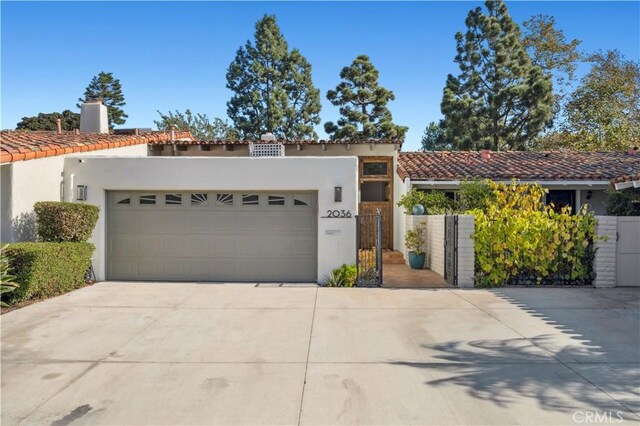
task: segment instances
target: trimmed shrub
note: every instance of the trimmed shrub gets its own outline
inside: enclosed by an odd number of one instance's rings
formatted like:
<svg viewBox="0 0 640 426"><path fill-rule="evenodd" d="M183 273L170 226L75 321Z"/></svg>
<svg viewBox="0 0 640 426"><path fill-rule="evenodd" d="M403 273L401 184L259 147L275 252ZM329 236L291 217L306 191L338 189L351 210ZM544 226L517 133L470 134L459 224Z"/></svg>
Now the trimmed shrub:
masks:
<svg viewBox="0 0 640 426"><path fill-rule="evenodd" d="M19 287L6 295L7 300L13 303L29 299L50 297L62 294L83 286L85 282L85 275L91 264L91 257L94 250L94 245L86 242L64 242L60 243L48 242L30 242L26 243L11 243L6 250L12 272Z"/></svg>
<svg viewBox="0 0 640 426"><path fill-rule="evenodd" d="M99 214L99 208L93 205L64 202L37 202L34 206L34 210L36 215L38 235L42 241L49 242L84 242L89 239L97 222Z"/></svg>
<svg viewBox="0 0 640 426"><path fill-rule="evenodd" d="M478 209L484 211L486 210L489 204L495 201L495 195L491 186L488 180L466 180L461 182L458 193L458 204L459 210L463 211L474 210Z"/></svg>

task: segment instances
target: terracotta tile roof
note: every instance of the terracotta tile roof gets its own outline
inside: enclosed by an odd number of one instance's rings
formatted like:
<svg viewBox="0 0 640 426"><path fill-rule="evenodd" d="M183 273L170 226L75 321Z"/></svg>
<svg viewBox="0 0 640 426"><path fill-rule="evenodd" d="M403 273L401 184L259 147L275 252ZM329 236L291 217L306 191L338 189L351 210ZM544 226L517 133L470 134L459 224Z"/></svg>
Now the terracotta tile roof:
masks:
<svg viewBox="0 0 640 426"><path fill-rule="evenodd" d="M335 145L358 144L395 144L402 145L403 142L399 140L383 139L346 140L278 140L272 141L250 140L222 140L209 140L199 141L195 140L181 141L175 143L181 145L247 145L250 143L281 143L285 145L316 145L320 144ZM155 141L149 143L153 145L163 145L169 143L166 141Z"/></svg>
<svg viewBox="0 0 640 426"><path fill-rule="evenodd" d="M631 182L636 181L640 181L640 171L630 174L622 175L615 178L611 181L612 184L619 183Z"/></svg>
<svg viewBox="0 0 640 426"><path fill-rule="evenodd" d="M0 162L5 163L60 155L136 145L154 143L170 143L170 132L156 132L158 131L138 134L107 134L64 132L60 134L54 131L0 131ZM190 132L176 132L175 139L185 138L192 139Z"/></svg>
<svg viewBox="0 0 640 426"><path fill-rule="evenodd" d="M456 180L482 178L501 180L509 180L513 178L524 180L610 180L616 177L640 172L640 155L624 152L573 152L556 151L538 152L524 151L489 152L489 158L483 158L482 152L444 152L408 152L399 154L397 172L402 179L409 178L413 180Z"/></svg>

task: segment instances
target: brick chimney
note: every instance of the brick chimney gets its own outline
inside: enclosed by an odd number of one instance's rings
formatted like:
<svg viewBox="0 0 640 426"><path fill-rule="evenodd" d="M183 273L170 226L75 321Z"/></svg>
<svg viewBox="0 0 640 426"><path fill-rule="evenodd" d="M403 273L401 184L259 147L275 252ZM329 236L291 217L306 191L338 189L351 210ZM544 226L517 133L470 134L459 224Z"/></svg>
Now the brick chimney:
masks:
<svg viewBox="0 0 640 426"><path fill-rule="evenodd" d="M490 159L491 155L491 150L487 149L482 149L481 152L481 157L483 160L487 160Z"/></svg>
<svg viewBox="0 0 640 426"><path fill-rule="evenodd" d="M87 133L109 133L109 129L107 107L102 102L102 98L94 97L88 97L82 105L81 107L80 132Z"/></svg>

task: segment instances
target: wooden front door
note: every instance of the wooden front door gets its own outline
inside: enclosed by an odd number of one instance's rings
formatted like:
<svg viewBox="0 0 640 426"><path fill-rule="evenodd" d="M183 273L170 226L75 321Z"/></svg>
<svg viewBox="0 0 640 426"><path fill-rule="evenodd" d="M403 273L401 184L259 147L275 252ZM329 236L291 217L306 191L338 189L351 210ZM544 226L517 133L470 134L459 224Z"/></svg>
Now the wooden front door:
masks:
<svg viewBox="0 0 640 426"><path fill-rule="evenodd" d="M393 249L393 183L392 179L393 157L360 157L359 171L360 193L360 197L359 214L376 214L378 208L381 212L383 217L383 249Z"/></svg>

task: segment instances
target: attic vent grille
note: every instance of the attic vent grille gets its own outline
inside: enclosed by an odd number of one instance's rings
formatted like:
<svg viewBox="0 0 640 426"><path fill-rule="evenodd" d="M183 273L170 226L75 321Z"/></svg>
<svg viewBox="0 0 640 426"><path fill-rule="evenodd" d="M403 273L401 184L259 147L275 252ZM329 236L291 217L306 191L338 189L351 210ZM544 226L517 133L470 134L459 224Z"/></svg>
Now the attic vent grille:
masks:
<svg viewBox="0 0 640 426"><path fill-rule="evenodd" d="M285 156L285 146L281 143L249 143L249 155L252 157L281 157Z"/></svg>

